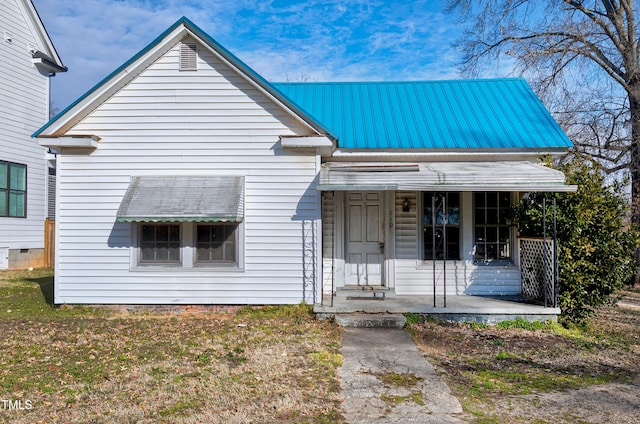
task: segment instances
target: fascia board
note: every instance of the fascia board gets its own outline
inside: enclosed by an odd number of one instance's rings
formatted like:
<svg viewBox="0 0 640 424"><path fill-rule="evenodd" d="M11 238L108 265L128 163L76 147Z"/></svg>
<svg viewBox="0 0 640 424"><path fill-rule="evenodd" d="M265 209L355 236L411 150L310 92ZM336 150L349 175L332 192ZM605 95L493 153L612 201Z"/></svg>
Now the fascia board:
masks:
<svg viewBox="0 0 640 424"><path fill-rule="evenodd" d="M46 53L54 60L55 64L61 68L65 68L41 19L36 9L31 0L21 0L17 2L23 10L23 15L28 18L29 23L34 32L34 35L39 39L42 44L42 48L46 49ZM65 71L57 71L61 73Z"/></svg>
<svg viewBox="0 0 640 424"><path fill-rule="evenodd" d="M516 160L519 158L536 158L548 156L554 158L562 157L569 152L566 150L548 149L550 150L535 149L531 150L527 149L517 149L511 150L507 149L467 150L456 149L427 151L429 150L399 150L390 149L386 150L366 149L362 149L354 150L337 148L332 153L330 158L344 160L353 160L357 158L367 158L373 160L392 160L421 159L435 161L444 161L473 160L473 158L480 160Z"/></svg>

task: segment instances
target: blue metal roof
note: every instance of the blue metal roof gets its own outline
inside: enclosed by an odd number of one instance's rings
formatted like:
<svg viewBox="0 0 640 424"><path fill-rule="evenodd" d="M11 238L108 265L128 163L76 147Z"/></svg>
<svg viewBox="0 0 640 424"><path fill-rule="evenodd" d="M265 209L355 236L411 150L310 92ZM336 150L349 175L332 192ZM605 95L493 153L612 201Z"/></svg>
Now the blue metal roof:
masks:
<svg viewBox="0 0 640 424"><path fill-rule="evenodd" d="M398 82L271 83L279 90L337 137L339 148L350 149L537 149L550 150L565 149L573 145L524 79L492 79L488 80L471 80Z"/></svg>

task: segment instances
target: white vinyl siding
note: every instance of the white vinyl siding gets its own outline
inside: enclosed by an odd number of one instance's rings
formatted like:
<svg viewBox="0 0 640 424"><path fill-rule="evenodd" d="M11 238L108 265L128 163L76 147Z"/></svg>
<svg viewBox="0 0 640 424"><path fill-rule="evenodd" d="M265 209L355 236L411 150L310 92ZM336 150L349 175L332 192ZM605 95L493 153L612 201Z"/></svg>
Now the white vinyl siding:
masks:
<svg viewBox="0 0 640 424"><path fill-rule="evenodd" d="M309 130L204 48L199 49L197 73L180 73L178 65L180 48L178 44L75 126L69 134L95 134L101 137L99 148L89 155L61 153L58 166L59 235L55 301L59 303L178 304L274 304L312 302L311 292L303 290L303 222L320 220L319 192L315 190L316 158L313 152L293 153L280 149L279 135L308 135ZM131 270L130 255L133 224L115 222L116 212L133 175L221 175L245 177L245 212L238 255L244 262L241 268L214 269L203 267L143 270Z"/></svg>
<svg viewBox="0 0 640 424"><path fill-rule="evenodd" d="M472 193L464 192L461 196L461 221L462 243L461 248L462 260L448 260L446 266L446 275L447 295L506 295L519 294L521 290L519 267L511 264L489 265L475 263L473 258L472 221ZM395 293L399 295L433 295L433 261L421 259L419 231L421 227L417 213L419 206L417 192L396 192L395 199ZM444 293L445 278L442 261L436 261L436 293L440 295ZM411 202L410 212L402 212L402 202L408 198Z"/></svg>
<svg viewBox="0 0 640 424"><path fill-rule="evenodd" d="M0 32L9 31L12 35L12 43L6 42L4 38L0 39L0 81L0 160L27 165L27 217L22 219L6 218L0 217L0 248L21 249L44 248L44 221L46 210L46 172L45 157L46 149L38 144L37 140L31 139L31 134L48 120L49 78L41 73L33 66L28 48L29 44L38 46L38 42L21 9L16 0L3 0L0 4Z"/></svg>

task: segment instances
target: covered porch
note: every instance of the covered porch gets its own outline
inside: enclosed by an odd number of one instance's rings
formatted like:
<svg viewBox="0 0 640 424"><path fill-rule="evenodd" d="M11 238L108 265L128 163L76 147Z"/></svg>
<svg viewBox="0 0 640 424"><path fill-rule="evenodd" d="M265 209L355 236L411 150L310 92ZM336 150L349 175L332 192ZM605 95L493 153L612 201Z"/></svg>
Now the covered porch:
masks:
<svg viewBox="0 0 640 424"><path fill-rule="evenodd" d="M323 193L323 278L320 301L314 309L320 315L413 313L436 316L448 320L492 323L518 318L534 321L555 320L561 312L557 305L557 269L552 239L521 239L507 216L510 209L525 191L574 191L575 187L565 185L563 173L526 161L515 162L367 163L326 163L320 175L319 188Z"/></svg>

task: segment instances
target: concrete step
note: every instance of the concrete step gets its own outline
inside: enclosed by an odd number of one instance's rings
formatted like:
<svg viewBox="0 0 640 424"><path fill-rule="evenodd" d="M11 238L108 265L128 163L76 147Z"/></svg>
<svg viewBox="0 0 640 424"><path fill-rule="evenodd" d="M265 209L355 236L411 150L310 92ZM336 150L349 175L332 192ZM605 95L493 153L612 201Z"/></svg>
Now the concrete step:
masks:
<svg viewBox="0 0 640 424"><path fill-rule="evenodd" d="M369 286L364 285L360 286L348 286L340 287L335 290L338 292L376 292L380 293L385 292L389 292L391 288L382 286Z"/></svg>
<svg viewBox="0 0 640 424"><path fill-rule="evenodd" d="M335 314L335 321L339 324L344 327L374 328L403 328L406 322L406 318L400 314L370 314L355 313L351 314Z"/></svg>
<svg viewBox="0 0 640 424"><path fill-rule="evenodd" d="M390 288L379 286L347 286L336 289L336 297L343 297L348 300L377 300L381 301L385 299L387 293L390 293Z"/></svg>

